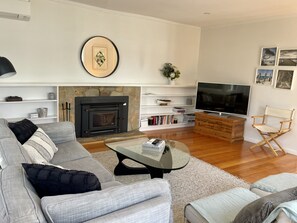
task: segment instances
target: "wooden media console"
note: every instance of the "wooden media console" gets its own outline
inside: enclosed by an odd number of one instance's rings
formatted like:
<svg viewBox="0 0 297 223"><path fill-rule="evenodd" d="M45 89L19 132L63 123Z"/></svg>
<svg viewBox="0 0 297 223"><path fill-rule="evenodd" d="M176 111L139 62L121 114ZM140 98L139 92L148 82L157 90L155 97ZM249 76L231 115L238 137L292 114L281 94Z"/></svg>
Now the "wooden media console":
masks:
<svg viewBox="0 0 297 223"><path fill-rule="evenodd" d="M204 135L216 137L225 140L232 142L236 141L243 140L244 130L244 123L246 119L244 118L229 115L227 116L223 116L217 115L210 113L200 112L196 112L195 115L195 123L194 132Z"/></svg>

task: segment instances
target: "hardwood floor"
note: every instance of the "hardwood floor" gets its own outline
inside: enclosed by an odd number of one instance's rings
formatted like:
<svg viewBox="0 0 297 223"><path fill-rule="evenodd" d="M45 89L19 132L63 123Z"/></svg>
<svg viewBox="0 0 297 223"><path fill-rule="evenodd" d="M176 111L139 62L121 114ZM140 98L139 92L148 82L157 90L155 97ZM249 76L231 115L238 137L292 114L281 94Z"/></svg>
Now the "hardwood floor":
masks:
<svg viewBox="0 0 297 223"><path fill-rule="evenodd" d="M283 172L292 172L297 173L297 156L287 154L274 157L272 153L265 149L257 148L250 150L249 147L253 144L245 141L231 143L212 137L203 136L192 131L192 128L179 128L181 129L176 129L153 131L144 132L150 137L154 137L166 139L171 139L180 141L187 145L190 151L191 155L220 168L230 173L251 183L266 176ZM101 151L105 149L103 144L98 143L95 148L83 145L91 152Z"/></svg>
<svg viewBox="0 0 297 223"><path fill-rule="evenodd" d="M292 172L297 173L297 156L288 154L282 155L281 153L277 158L267 149L256 148L252 150L249 149L252 143L244 141L231 143L212 137L204 136L193 132L191 128L184 128L182 129L175 129L145 132L150 137L158 137L166 139L172 139L180 141L186 144L189 148L191 155L220 168L232 174L249 182L253 182L266 176L283 172Z"/></svg>

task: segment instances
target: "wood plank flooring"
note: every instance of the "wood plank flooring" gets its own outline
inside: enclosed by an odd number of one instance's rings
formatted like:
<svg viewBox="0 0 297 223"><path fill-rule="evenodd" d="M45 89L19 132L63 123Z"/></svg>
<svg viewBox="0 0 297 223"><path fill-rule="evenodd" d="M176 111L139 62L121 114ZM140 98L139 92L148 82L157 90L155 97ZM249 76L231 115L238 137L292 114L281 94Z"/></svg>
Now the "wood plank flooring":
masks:
<svg viewBox="0 0 297 223"><path fill-rule="evenodd" d="M144 132L150 137L153 137L176 140L185 143L189 148L191 155L220 168L232 174L249 182L253 182L266 176L283 172L290 172L297 173L297 156L286 154L284 155L280 153L280 156L274 157L272 153L265 149L257 148L250 150L249 147L254 144L244 141L231 143L212 137L204 136L193 132L192 128L179 128L181 129L176 129L153 131ZM89 148L88 145L83 145L91 152L101 151L106 149L103 144L97 144L96 148L92 147Z"/></svg>

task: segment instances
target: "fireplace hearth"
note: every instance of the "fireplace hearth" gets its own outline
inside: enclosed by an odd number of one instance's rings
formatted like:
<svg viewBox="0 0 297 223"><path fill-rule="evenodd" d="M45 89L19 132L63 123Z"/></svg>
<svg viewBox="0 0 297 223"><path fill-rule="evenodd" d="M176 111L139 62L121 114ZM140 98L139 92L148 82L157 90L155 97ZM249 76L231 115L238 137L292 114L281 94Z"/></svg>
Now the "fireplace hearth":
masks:
<svg viewBox="0 0 297 223"><path fill-rule="evenodd" d="M77 137L90 137L100 135L115 133L127 132L128 120L128 108L129 96L96 96L92 97L75 97L75 125L76 133Z"/></svg>

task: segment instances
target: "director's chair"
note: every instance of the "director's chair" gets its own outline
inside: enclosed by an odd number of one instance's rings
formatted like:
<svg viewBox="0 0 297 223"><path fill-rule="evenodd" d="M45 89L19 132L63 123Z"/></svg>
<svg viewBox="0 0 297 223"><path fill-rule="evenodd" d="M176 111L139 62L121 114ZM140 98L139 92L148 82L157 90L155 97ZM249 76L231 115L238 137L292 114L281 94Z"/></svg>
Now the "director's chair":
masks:
<svg viewBox="0 0 297 223"><path fill-rule="evenodd" d="M285 151L281 145L276 141L277 138L291 130L291 125L293 120L295 109L284 109L274 108L267 106L266 106L265 110L264 115L258 116L252 116L253 120L253 124L252 125L259 133L263 139L263 140L256 144L250 147L250 149L267 144L268 146L275 156L278 156L277 151L276 153L277 150L273 148L270 142L273 141L279 148L279 149L285 153ZM260 122L256 122L259 121L260 119Z"/></svg>

